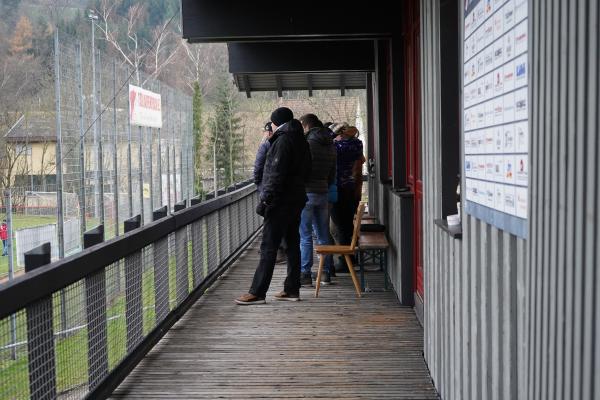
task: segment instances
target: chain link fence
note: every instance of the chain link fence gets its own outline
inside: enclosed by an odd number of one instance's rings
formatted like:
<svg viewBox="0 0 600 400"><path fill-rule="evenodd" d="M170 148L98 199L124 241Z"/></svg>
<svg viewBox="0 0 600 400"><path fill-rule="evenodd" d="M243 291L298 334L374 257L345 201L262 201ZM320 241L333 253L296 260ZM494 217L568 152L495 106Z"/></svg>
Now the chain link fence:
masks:
<svg viewBox="0 0 600 400"><path fill-rule="evenodd" d="M135 71L97 48L57 31L54 38L54 50L48 68L53 71L55 108L27 114L9 132L14 147L24 150L16 156L22 158L20 175L13 178L11 187L3 188L1 213L12 222L10 232L7 225L6 255L0 259L0 282L23 271L23 253L45 242L51 242L53 260L81 251L83 232L98 225L104 225L106 240L122 234L123 221L133 215L142 214L142 225L152 220L152 211L166 204L171 211L176 202L195 196L193 159L194 145L192 134L192 97L155 79L142 71ZM129 85L134 85L161 95L162 129L130 125ZM11 207L7 207L9 193L12 198Z"/></svg>
<svg viewBox="0 0 600 400"><path fill-rule="evenodd" d="M175 228L177 216L155 215L158 224L150 229L160 229L161 234L154 240L136 241L120 254L117 248L125 249L117 242L102 244L101 248L110 248L111 258L105 262L100 260L102 251L94 250L94 254L81 253L67 262L77 263L77 257L88 257L86 264L97 264L89 274L75 280L62 273L59 278L66 282L57 290L45 295L38 293L39 299L0 317L0 399L50 398L71 399L86 398L128 356L139 350L138 346L198 289L206 290L219 273L261 226L262 221L254 211L259 198L255 188L248 182L238 190L231 186L228 196L203 205L207 209L202 213L202 207L183 211L187 223ZM87 231L88 244L91 233Z"/></svg>

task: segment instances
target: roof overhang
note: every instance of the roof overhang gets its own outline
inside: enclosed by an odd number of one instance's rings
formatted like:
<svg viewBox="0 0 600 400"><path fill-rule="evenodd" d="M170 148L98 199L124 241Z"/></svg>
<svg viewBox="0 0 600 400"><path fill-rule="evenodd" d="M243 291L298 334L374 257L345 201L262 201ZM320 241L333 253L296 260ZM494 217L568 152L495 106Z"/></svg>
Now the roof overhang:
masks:
<svg viewBox="0 0 600 400"><path fill-rule="evenodd" d="M374 71L375 66L374 57L374 42L370 40L363 40L359 41L336 41L302 42L287 43L279 42L245 43L228 43L229 65L229 71L234 74L245 73L255 74L260 73L282 72L289 73L302 73L328 71L342 71L365 72Z"/></svg>
<svg viewBox="0 0 600 400"><path fill-rule="evenodd" d="M365 89L367 81L367 73L363 72L320 72L316 73L280 73L234 74L235 83L239 90L246 93L249 98L251 92L262 91L276 91L281 98L283 91L308 90L311 97L313 90L340 90L343 97L346 89Z"/></svg>
<svg viewBox="0 0 600 400"><path fill-rule="evenodd" d="M355 4L340 0L324 1L306 0L301 3L259 0L249 1L245 0L227 1L193 0L182 0L182 13L183 37L192 43L208 42L262 41L267 40L282 41L369 38L389 37L400 18L398 11L392 11L395 7L388 2L381 1L371 2L367 5Z"/></svg>
<svg viewBox="0 0 600 400"><path fill-rule="evenodd" d="M252 91L277 91L280 97L283 91L294 90L308 90L311 96L313 90L340 90L343 96L346 89L364 89L366 85L366 74L375 70L374 56L374 43L371 39L359 41L333 41L284 43L280 42L245 43L228 43L229 63L229 71L233 74L236 86L249 97Z"/></svg>

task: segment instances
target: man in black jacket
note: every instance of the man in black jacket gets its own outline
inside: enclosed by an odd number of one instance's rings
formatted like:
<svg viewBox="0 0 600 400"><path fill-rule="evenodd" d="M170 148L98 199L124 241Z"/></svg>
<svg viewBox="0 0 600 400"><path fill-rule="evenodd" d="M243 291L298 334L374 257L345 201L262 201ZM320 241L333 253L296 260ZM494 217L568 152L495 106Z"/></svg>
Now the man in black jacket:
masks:
<svg viewBox="0 0 600 400"><path fill-rule="evenodd" d="M309 147L304 135L300 122L294 119L292 111L282 106L272 113L271 118L274 134L269 140L271 144L267 154L263 173L262 188L257 213L264 216L263 236L261 246L261 257L249 292L237 298L235 302L242 305L263 304L272 278L277 251L282 238L287 241L287 277L284 283L284 290L275 295L276 300L298 301L300 291L300 260L299 235L300 215L307 200L305 184L310 174L311 157Z"/></svg>
<svg viewBox="0 0 600 400"><path fill-rule="evenodd" d="M328 196L329 188L336 180L336 149L333 142L331 131L323 125L315 114L305 114L300 118L310 149L312 159L311 174L306 186L308 201L301 214L300 235L301 263L301 286L312 286L312 280L311 271L313 263L313 229L316 234L318 243L322 245L330 245L329 216L329 205ZM326 284L331 283L330 274L332 263L332 256L327 256L324 265L324 270L321 276L321 283Z"/></svg>
<svg viewBox="0 0 600 400"><path fill-rule="evenodd" d="M259 146L255 160L253 173L254 177L254 183L256 184L259 195L262 191L262 186L264 166L266 161L266 156L271 144L269 140L273 135L272 122L268 122L264 127L265 137ZM287 262L285 252L286 247L285 240L283 240L279 248L276 263L278 264Z"/></svg>

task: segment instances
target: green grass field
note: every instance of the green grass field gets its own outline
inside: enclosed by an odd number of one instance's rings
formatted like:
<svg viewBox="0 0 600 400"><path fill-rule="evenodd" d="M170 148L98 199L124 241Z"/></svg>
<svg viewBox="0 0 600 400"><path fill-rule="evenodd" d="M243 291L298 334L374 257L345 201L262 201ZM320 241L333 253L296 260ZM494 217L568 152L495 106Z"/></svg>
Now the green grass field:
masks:
<svg viewBox="0 0 600 400"><path fill-rule="evenodd" d="M55 337L55 353L57 390L59 393L78 388L87 383L88 371L88 347L87 328L84 326L63 337ZM0 350L0 398L14 399L29 398L29 386L27 348L24 344L18 347L16 360L11 360L9 350ZM126 341L125 294L123 289L107 306L107 334L109 370L113 369L126 355ZM154 276L152 268L143 273L142 292L144 309L143 314L143 331L145 335L153 329L155 325L154 294ZM67 304L77 304L76 309L70 311L73 315L84 312L83 284L77 287L70 289L67 295ZM0 347L5 346L10 343L10 319L5 319L0 322ZM26 338L26 319L24 311L17 314L17 342L24 342ZM58 293L53 296L54 322L55 332L60 331L60 297ZM171 285L171 296L175 298L175 286ZM174 261L173 266L170 270L174 270Z"/></svg>
<svg viewBox="0 0 600 400"><path fill-rule="evenodd" d="M12 221L13 225L12 228L13 232L19 229L46 225L56 223L56 217L36 216L14 215ZM0 278L8 276L8 268L9 260L8 256L0 257ZM22 268L17 267L16 244L14 239L12 243L13 249L13 258L15 271Z"/></svg>
<svg viewBox="0 0 600 400"><path fill-rule="evenodd" d="M20 229L41 226L51 224L55 224L57 220L55 216L39 216L17 215L13 215L13 239L15 235L14 232ZM4 278L8 276L9 260L8 256L0 257L0 279ZM113 237L114 237L114 223L111 221L107 221L107 225L105 228L105 241ZM14 238L12 243L13 249L13 263L15 271L16 272L23 269L23 266L18 266L17 263L16 244ZM90 229L98 225L99 220L94 218L87 218L86 223L86 228ZM121 226L120 233L123 233Z"/></svg>
<svg viewBox="0 0 600 400"><path fill-rule="evenodd" d="M65 299L68 334L55 337L55 356L57 392L64 393L71 391L86 392L88 375L88 335L85 316L85 286L82 280L65 289ZM10 318L0 319L0 399L14 399L29 398L29 382L27 350L26 312L23 310L16 314L16 341L18 345L15 359L11 359L11 350L5 347L12 343ZM109 370L113 369L126 355L126 344L127 340L125 312L125 265L121 263L108 266L106 270L107 308L107 338ZM145 265L142 278L143 324L144 336L156 326L154 300L154 269L152 265ZM168 256L169 310L177 305L177 285L175 249L171 249ZM61 296L59 291L53 294L53 321L55 334L61 332ZM193 250L190 237L187 245L189 290L193 290L192 257ZM206 276L208 272L208 242L206 233L202 244L203 256L203 267L202 275ZM151 262L152 258L151 253L142 258L142 262ZM27 222L36 223L32 218ZM118 264L119 270L114 269Z"/></svg>

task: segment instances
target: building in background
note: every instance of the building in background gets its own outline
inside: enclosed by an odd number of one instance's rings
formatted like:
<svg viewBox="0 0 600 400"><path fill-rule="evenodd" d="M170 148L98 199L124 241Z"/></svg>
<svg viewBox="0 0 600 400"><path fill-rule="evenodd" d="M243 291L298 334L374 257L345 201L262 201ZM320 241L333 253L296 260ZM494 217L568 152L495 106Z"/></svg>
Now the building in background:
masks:
<svg viewBox="0 0 600 400"><path fill-rule="evenodd" d="M17 122L5 135L6 151L8 155L6 162L13 164L11 173L4 169L3 176L7 176L12 186L27 187L32 190L55 191L56 179L56 138L55 117L54 113L37 112L39 113L30 113L21 117Z"/></svg>

